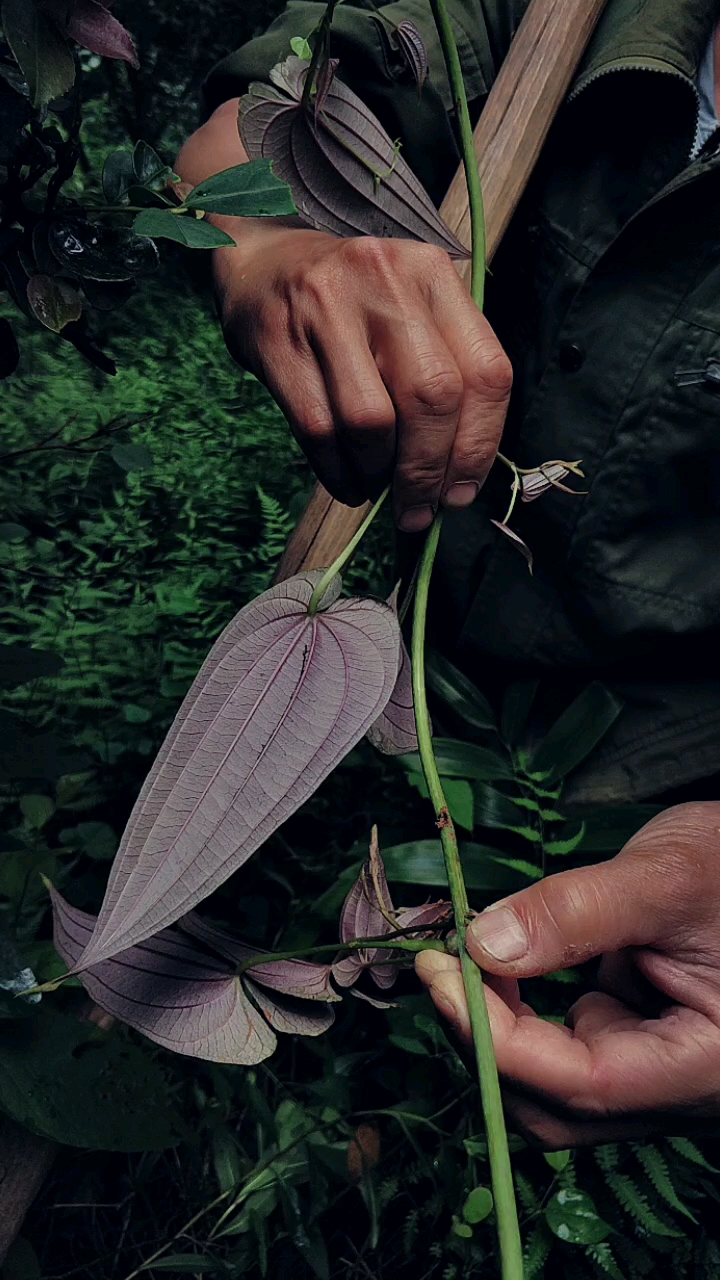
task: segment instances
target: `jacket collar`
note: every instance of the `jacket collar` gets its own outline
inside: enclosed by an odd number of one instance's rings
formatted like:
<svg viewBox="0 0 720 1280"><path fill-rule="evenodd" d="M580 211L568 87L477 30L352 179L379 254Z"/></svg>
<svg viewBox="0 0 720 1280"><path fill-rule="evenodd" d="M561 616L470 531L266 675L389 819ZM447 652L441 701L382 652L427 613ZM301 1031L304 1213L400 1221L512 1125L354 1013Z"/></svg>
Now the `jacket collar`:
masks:
<svg viewBox="0 0 720 1280"><path fill-rule="evenodd" d="M587 52L573 90L573 96L584 88L588 83L606 72L625 69L663 71L679 75L694 86L698 68L720 10L719 0L609 0Z"/></svg>

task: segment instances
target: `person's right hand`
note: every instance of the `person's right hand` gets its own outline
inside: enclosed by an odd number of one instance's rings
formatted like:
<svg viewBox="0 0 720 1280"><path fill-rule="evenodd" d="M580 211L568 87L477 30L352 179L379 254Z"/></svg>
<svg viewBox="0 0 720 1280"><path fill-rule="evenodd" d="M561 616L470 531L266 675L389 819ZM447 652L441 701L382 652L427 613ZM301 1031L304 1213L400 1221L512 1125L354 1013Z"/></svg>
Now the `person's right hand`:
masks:
<svg viewBox="0 0 720 1280"><path fill-rule="evenodd" d="M269 387L319 478L334 497L351 506L378 495L392 477L394 514L401 530L415 533L428 526L439 503L454 508L472 503L492 464L501 436L513 378L510 363L485 318L477 309L444 250L411 241L362 237L349 239L276 225L272 233L255 239L250 250L224 248L216 253L216 281L224 330L231 355Z"/></svg>

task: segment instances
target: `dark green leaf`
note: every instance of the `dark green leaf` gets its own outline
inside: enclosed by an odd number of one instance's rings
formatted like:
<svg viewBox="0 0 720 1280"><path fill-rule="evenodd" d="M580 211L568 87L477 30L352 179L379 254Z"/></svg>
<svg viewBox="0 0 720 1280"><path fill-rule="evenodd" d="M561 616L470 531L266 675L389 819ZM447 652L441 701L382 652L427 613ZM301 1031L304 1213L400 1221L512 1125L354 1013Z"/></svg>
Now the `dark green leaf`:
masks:
<svg viewBox="0 0 720 1280"><path fill-rule="evenodd" d="M606 1238L611 1229L599 1216L592 1200L585 1192L572 1188L563 1188L551 1199L545 1210L546 1221L555 1235L562 1240L574 1244L598 1244Z"/></svg>
<svg viewBox="0 0 720 1280"><path fill-rule="evenodd" d="M537 880L542 878L542 871L540 867L524 859L497 855L494 860L501 867L507 868L530 880Z"/></svg>
<svg viewBox="0 0 720 1280"><path fill-rule="evenodd" d="M167 1083L151 1058L142 1050L118 1036L102 1039L94 1026L46 1009L35 1017L18 1022L0 1024L0 1108L31 1131L67 1145L119 1151L159 1150L176 1144L183 1136L182 1122L169 1101Z"/></svg>
<svg viewBox="0 0 720 1280"><path fill-rule="evenodd" d="M501 713L501 737L512 746L517 746L525 730L532 705L539 685L539 680L510 683L507 689L503 701Z"/></svg>
<svg viewBox="0 0 720 1280"><path fill-rule="evenodd" d="M596 681L589 685L574 701L558 719L531 755L528 771L545 773L552 782L566 776L588 756L609 730L622 711L623 703L613 692L601 683Z"/></svg>
<svg viewBox="0 0 720 1280"><path fill-rule="evenodd" d="M642 804L617 806L609 806L583 814L584 832L579 848L582 852L595 853L617 853L633 835L662 810L662 806Z"/></svg>
<svg viewBox="0 0 720 1280"><path fill-rule="evenodd" d="M75 69L73 57L64 38L45 18L33 0L2 0L1 19L4 34L28 84L32 105L41 107L66 93L74 83Z"/></svg>
<svg viewBox="0 0 720 1280"><path fill-rule="evenodd" d="M152 713L148 708L134 704L127 704L123 709L123 714L126 721L132 724L140 724L148 722L152 717Z"/></svg>
<svg viewBox="0 0 720 1280"><path fill-rule="evenodd" d="M510 797L493 787L482 782L476 782L472 785L475 799L475 819L476 825L499 829L514 829L523 824L526 814L514 804Z"/></svg>
<svg viewBox="0 0 720 1280"><path fill-rule="evenodd" d="M137 206L151 208L173 208L177 206L171 201L159 191L151 190L145 187L134 185L128 190L128 201L131 206Z"/></svg>
<svg viewBox="0 0 720 1280"><path fill-rule="evenodd" d="M75 828L67 828L60 832L59 840L62 845L76 847L93 859L100 861L113 858L118 846L118 838L112 827L107 823L96 821L90 821L78 824Z"/></svg>
<svg viewBox="0 0 720 1280"><path fill-rule="evenodd" d="M392 882L443 887L447 885L441 844L439 840L423 840L393 846L383 851L383 860L388 880ZM527 877L500 865L495 860L499 851L476 843L460 841L460 852L466 884L469 889L490 892L510 892L525 886Z"/></svg>
<svg viewBox="0 0 720 1280"><path fill-rule="evenodd" d="M432 649L428 656L426 667L427 682L430 689L445 701L450 708L468 724L477 729L496 730L495 717L489 702L476 686L448 660Z"/></svg>
<svg viewBox="0 0 720 1280"><path fill-rule="evenodd" d="M570 1150L562 1150L553 1152L544 1152L544 1158L550 1167L556 1172L560 1172L566 1168L571 1159L572 1154Z"/></svg>
<svg viewBox="0 0 720 1280"><path fill-rule="evenodd" d="M133 231L139 236L170 239L190 248L210 249L236 243L227 234L206 221L185 215L177 215L169 210L157 209L147 209L136 215L133 224Z"/></svg>
<svg viewBox="0 0 720 1280"><path fill-rule="evenodd" d="M29 531L23 526L14 522L2 522L0 525L0 543L14 543L24 541L29 535Z"/></svg>
<svg viewBox="0 0 720 1280"><path fill-rule="evenodd" d="M489 1216L493 1209L493 1195L488 1187L477 1187L469 1193L465 1201L462 1212L464 1220L468 1223L473 1225L479 1223Z"/></svg>
<svg viewBox="0 0 720 1280"><path fill-rule="evenodd" d="M470 780L492 781L497 780L510 780L514 776L509 758L505 752L452 739L434 738L433 747L439 773L445 777L458 777ZM416 752L397 757L398 761L410 772L418 773L422 771L419 756Z"/></svg>
<svg viewBox="0 0 720 1280"><path fill-rule="evenodd" d="M157 154L150 144L140 139L135 145L132 156L133 171L136 182L142 186L148 186L167 176L172 172L170 168Z"/></svg>
<svg viewBox="0 0 720 1280"><path fill-rule="evenodd" d="M219 213L231 216L272 216L291 215L297 213L289 185L273 175L271 160L258 159L217 173L195 187L186 198L185 202L188 207L208 213Z"/></svg>
<svg viewBox="0 0 720 1280"><path fill-rule="evenodd" d="M78 217L64 216L51 224L48 230L48 246L60 265L81 277L98 281L117 282L131 280L138 276L150 274L157 269L159 257L156 247L147 237L137 235L125 228L102 226Z"/></svg>
<svg viewBox="0 0 720 1280"><path fill-rule="evenodd" d="M149 469L153 466L153 455L146 446L138 444L129 444L127 445L115 445L111 451L111 456L118 466L127 472Z"/></svg>
<svg viewBox="0 0 720 1280"><path fill-rule="evenodd" d="M44 275L35 275L29 279L27 287L27 298L32 312L36 319L47 328L56 333L60 333L65 326L73 321L77 321L82 313L82 300L76 289L64 280Z"/></svg>
<svg viewBox="0 0 720 1280"><path fill-rule="evenodd" d="M127 194L135 179L132 152L125 150L117 150L110 153L105 160L102 172L102 186L105 199L111 205L117 205Z"/></svg>
<svg viewBox="0 0 720 1280"><path fill-rule="evenodd" d="M473 829L474 823L474 808L473 793L470 783L463 779L446 779L443 786L449 812L454 822L470 833ZM417 789L424 798L428 798L429 794L425 780L422 774L408 774L408 782Z"/></svg>
<svg viewBox="0 0 720 1280"><path fill-rule="evenodd" d="M39 830L49 821L55 811L55 802L45 795L29 794L20 797L19 806L25 820L30 827Z"/></svg>

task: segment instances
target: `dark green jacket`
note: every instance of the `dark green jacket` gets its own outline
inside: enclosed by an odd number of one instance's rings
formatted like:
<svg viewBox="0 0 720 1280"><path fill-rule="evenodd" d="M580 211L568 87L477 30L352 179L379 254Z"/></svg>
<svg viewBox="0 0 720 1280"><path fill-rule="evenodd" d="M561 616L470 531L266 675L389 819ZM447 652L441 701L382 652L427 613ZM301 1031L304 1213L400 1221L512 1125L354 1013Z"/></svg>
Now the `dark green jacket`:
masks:
<svg viewBox="0 0 720 1280"><path fill-rule="evenodd" d="M515 367L515 390L503 448L523 467L555 458L583 458L589 494L576 500L554 492L520 509L514 524L534 550L536 572L530 577L522 559L488 524L483 502L498 511L497 476L474 508L448 519L442 545L444 645L477 680L534 673L567 690L597 675L621 690L628 704L613 734L570 790L577 801L647 797L720 771L720 385L703 374L720 360L720 154L711 146L690 164L698 111L695 74L717 15L717 0L611 0L568 100L562 108L526 197L494 262L486 310ZM344 77L402 142L405 156L438 201L457 164L447 85L425 0L402 0L383 7L397 21L409 16L423 32L430 54L431 80L421 104L381 17L361 3L337 9L334 39ZM525 5L515 0L449 0L471 99L479 112ZM309 33L325 6L294 0L269 31L217 67L207 85L207 107L239 92L288 52L290 36ZM689 386L675 377L680 370L698 371Z"/></svg>

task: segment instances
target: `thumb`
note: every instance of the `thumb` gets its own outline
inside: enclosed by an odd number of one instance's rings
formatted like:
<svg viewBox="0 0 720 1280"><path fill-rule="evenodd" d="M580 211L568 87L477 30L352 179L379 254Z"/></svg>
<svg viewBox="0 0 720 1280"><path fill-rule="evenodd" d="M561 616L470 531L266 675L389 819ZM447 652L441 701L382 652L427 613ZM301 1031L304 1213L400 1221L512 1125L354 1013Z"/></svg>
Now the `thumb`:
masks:
<svg viewBox="0 0 720 1280"><path fill-rule="evenodd" d="M680 805L659 815L638 833L617 857L601 864L555 874L491 906L473 920L467 931L467 950L483 969L510 977L533 977L585 961L595 956L631 946L664 946L688 925L698 924L698 913L710 894L717 909L717 894L706 881L699 848L712 844L712 863L716 863L720 839L718 817L720 805Z"/></svg>

